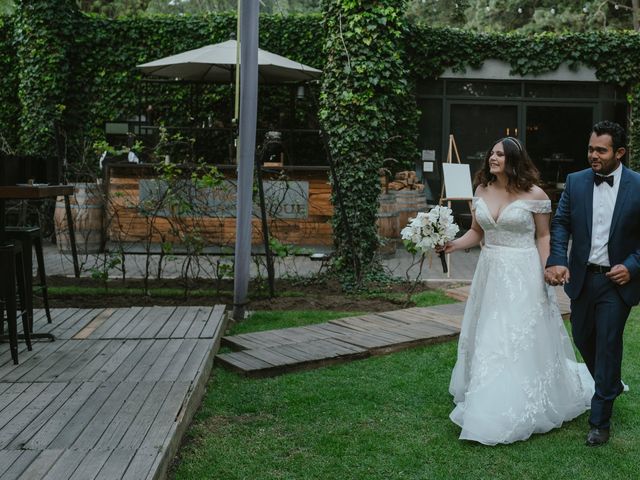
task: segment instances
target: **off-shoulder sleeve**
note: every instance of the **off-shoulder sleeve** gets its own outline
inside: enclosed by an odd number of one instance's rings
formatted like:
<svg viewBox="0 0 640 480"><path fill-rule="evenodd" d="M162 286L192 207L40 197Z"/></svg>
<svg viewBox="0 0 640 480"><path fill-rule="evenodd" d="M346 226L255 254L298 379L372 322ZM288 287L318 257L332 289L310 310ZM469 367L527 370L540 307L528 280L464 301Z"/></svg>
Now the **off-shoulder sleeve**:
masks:
<svg viewBox="0 0 640 480"><path fill-rule="evenodd" d="M524 204L525 208L533 213L545 214L546 213L551 213L552 209L551 208L551 200L522 200L523 204Z"/></svg>

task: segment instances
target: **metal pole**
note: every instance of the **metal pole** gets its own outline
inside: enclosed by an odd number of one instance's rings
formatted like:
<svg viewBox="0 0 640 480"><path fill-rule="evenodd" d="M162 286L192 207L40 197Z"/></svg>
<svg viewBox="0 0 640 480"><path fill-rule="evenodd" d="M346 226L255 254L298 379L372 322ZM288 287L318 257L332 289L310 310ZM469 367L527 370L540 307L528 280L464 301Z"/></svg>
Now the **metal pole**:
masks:
<svg viewBox="0 0 640 480"><path fill-rule="evenodd" d="M261 164L264 160L266 155L266 148L268 143L266 140L263 145L261 154L256 164L256 169L257 181L260 204L262 230L263 232L263 240L265 252L266 265L268 277L268 283L270 298L275 297L275 278L273 262L270 246L268 220L267 215L263 181Z"/></svg>
<svg viewBox="0 0 640 480"><path fill-rule="evenodd" d="M233 73L235 77L235 84L234 107L234 121L237 122L238 120L239 113L240 95L240 58L241 54L240 50L241 46L241 2L237 2L237 14L236 37L236 64ZM237 123L235 126L237 127Z"/></svg>
<svg viewBox="0 0 640 480"><path fill-rule="evenodd" d="M235 255L234 300L233 317L236 322L244 318L248 290L251 249L252 218L252 196L256 130L258 73L258 2L254 0L242 0L242 9L241 28L243 39L241 46L240 103L237 179L237 202Z"/></svg>

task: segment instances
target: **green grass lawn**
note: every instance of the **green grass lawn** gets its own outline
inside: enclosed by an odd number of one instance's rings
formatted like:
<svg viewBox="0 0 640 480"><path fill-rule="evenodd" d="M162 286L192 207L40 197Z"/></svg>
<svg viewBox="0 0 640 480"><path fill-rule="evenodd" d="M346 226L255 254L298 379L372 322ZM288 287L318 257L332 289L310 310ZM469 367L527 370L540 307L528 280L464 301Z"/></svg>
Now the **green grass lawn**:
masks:
<svg viewBox="0 0 640 480"><path fill-rule="evenodd" d="M447 417L453 406L448 390L449 376L456 358L456 342L450 342L310 371L261 380L247 379L215 367L204 402L188 434L172 478L179 479L451 479L587 479L596 478L639 479L640 415L640 309L634 309L626 329L623 379L632 389L615 402L611 443L598 449L583 446L587 428L586 414L552 432L510 445L491 447L458 440L459 430Z"/></svg>

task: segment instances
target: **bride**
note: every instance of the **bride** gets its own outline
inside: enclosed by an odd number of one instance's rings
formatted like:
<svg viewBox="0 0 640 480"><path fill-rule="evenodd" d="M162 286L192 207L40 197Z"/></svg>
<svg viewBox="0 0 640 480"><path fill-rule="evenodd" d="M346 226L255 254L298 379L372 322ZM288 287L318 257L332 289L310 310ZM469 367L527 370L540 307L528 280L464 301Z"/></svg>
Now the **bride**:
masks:
<svg viewBox="0 0 640 480"><path fill-rule="evenodd" d="M554 291L545 284L543 270L549 252L551 203L543 190L535 185L539 174L517 138L507 137L496 142L486 156L484 167L474 178L477 186L473 200L473 218L471 228L461 237L445 245L443 250L448 253L473 247L484 240L484 245L477 265L465 311L459 340L457 361L453 370L449 389L456 405L449 417L462 428L460 438L490 445L525 440L533 434L546 432L579 415L588 409L593 392L593 380L584 364L578 364L558 308Z"/></svg>

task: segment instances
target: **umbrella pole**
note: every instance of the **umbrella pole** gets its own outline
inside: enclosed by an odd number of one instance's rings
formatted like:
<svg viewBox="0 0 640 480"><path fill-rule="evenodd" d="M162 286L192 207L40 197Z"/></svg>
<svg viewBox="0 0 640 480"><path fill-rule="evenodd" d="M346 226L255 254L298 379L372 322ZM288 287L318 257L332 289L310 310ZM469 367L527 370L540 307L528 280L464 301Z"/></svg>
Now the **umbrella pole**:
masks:
<svg viewBox="0 0 640 480"><path fill-rule="evenodd" d="M240 68L241 46L241 6L242 2L238 0L237 5L237 18L236 35L237 39L236 48L236 63L234 71L235 79L235 92L234 115L234 123L237 124L239 112L240 94Z"/></svg>
<svg viewBox="0 0 640 480"><path fill-rule="evenodd" d="M256 170L257 182L260 204L262 230L268 279L269 294L272 299L275 295L275 278L273 260L270 247L269 229L267 216L261 165L265 159L266 155L266 140L261 149L261 153L256 164Z"/></svg>

